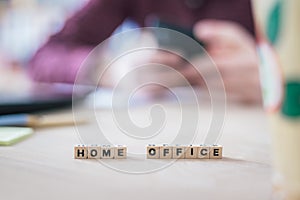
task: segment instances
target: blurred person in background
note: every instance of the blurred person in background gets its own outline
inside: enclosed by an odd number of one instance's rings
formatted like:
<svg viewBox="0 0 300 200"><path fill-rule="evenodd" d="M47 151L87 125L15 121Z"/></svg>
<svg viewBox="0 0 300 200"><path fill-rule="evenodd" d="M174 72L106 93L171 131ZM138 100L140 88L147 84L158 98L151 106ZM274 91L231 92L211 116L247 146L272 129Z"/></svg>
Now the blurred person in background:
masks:
<svg viewBox="0 0 300 200"><path fill-rule="evenodd" d="M62 20L71 15L76 10L78 10L84 0L4 0L0 0L0 79L0 93L10 91L16 91L20 92L27 89L31 81L27 76L25 67L42 43L45 43L48 39L48 34L53 34L63 27L63 22ZM10 81L12 80L19 80L17 81Z"/></svg>
<svg viewBox="0 0 300 200"><path fill-rule="evenodd" d="M255 49L254 30L254 26L250 0L166 0L162 1L140 0L92 0L78 12L68 20L62 30L56 34L52 36L44 46L40 48L30 63L30 72L32 77L37 81L60 82L74 83L79 68L81 64L94 47L109 37L119 25L127 19L133 20L141 27L146 27L150 16L155 16L164 21L188 29L192 29L197 39L204 42L205 48L215 63L221 73L228 96L237 96L241 102L254 103L261 103L261 95L258 71L258 62ZM192 67L186 67L176 58L162 53L155 56L154 60L159 60L159 62L175 68L185 76L190 83L197 86L202 86L203 82L196 74Z"/></svg>

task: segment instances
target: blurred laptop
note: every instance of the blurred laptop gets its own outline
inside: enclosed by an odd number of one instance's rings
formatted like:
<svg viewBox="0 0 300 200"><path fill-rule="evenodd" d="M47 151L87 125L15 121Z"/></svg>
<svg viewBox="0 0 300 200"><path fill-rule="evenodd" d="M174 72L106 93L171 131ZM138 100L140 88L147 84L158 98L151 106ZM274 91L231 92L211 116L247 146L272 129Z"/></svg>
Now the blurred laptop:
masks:
<svg viewBox="0 0 300 200"><path fill-rule="evenodd" d="M73 84L57 83L43 83L33 82L22 72L10 70L3 70L3 67L0 74L0 115L6 114L21 113L28 113L52 109L56 109L73 105L72 104L72 100L76 101L80 101L82 99L91 91L90 87L86 86L76 87L76 91L73 91Z"/></svg>

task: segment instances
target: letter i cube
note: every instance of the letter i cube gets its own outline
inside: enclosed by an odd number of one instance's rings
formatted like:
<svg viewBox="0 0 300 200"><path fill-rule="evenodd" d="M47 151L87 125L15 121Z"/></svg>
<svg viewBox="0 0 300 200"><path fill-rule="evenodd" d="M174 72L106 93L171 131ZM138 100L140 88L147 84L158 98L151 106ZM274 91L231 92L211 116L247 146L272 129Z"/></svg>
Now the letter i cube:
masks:
<svg viewBox="0 0 300 200"><path fill-rule="evenodd" d="M197 155L198 147L194 145L190 145L186 147L185 148L185 158L188 159L193 159L197 158Z"/></svg>

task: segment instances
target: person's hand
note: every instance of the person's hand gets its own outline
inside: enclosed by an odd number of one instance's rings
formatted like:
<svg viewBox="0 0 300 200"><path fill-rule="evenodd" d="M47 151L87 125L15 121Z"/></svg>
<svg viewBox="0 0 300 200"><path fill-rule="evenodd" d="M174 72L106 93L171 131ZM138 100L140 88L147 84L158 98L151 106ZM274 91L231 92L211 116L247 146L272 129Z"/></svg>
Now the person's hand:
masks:
<svg viewBox="0 0 300 200"><path fill-rule="evenodd" d="M233 22L216 20L204 20L197 23L194 28L194 33L199 39L205 43L205 48L213 61L213 63L207 56L203 56L199 59L196 62L201 75L198 72L191 64L184 60L179 56L169 52L159 51L152 57L151 62L162 64L173 68L179 72L194 86L207 87L206 84L209 83L210 88L222 89L223 85L218 81L218 77L214 68L212 65L215 64L222 77L225 86L227 97L243 102L250 103L261 103L261 97L260 84L258 70L258 60L255 48L255 42L253 37L241 26ZM160 72L157 78L160 79L172 81L174 86L183 85L182 83L177 83L178 79L175 80L169 73Z"/></svg>
<svg viewBox="0 0 300 200"><path fill-rule="evenodd" d="M228 97L235 97L244 102L257 103L261 101L261 94L258 70L258 60L255 48L255 42L253 37L241 26L232 22L216 20L204 20L197 23L194 27L194 35L206 44L205 48L215 63L223 79L227 94ZM195 79L193 73L187 71L185 73L187 78L191 81Z"/></svg>

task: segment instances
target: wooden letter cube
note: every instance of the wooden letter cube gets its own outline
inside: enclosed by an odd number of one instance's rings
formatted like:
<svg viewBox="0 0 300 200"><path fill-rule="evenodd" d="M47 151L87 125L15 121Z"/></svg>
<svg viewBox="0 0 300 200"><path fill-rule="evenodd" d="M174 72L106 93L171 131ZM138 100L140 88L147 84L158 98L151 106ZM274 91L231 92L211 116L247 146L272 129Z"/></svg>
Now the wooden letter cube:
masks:
<svg viewBox="0 0 300 200"><path fill-rule="evenodd" d="M198 147L194 146L195 145L192 145L185 147L185 158L188 159L193 159L197 158L197 155Z"/></svg>
<svg viewBox="0 0 300 200"><path fill-rule="evenodd" d="M115 147L115 151L114 156L115 159L125 159L127 156L127 147L123 145L119 145Z"/></svg>
<svg viewBox="0 0 300 200"><path fill-rule="evenodd" d="M109 145L103 145L101 148L101 153L100 158L103 159L110 159L114 158L114 151L115 153L114 147L113 147Z"/></svg>
<svg viewBox="0 0 300 200"><path fill-rule="evenodd" d="M147 158L150 159L158 159L160 156L160 147L158 146L153 145L149 145L148 147L147 145Z"/></svg>
<svg viewBox="0 0 300 200"><path fill-rule="evenodd" d="M222 157L222 146L218 145L214 145L210 147L210 159L221 159Z"/></svg>
<svg viewBox="0 0 300 200"><path fill-rule="evenodd" d="M88 146L88 159L100 159L101 151L101 147L97 145L90 145L92 146Z"/></svg>
<svg viewBox="0 0 300 200"><path fill-rule="evenodd" d="M184 146L176 145L177 146L173 146L173 158L175 159L179 159L177 158L182 159L185 157L185 148Z"/></svg>
<svg viewBox="0 0 300 200"><path fill-rule="evenodd" d="M197 158L202 159L209 159L210 153L210 147L208 146L200 145L200 147L198 147Z"/></svg>
<svg viewBox="0 0 300 200"><path fill-rule="evenodd" d="M74 149L74 158L77 159L84 159L88 158L88 150L87 146L83 145L77 145L79 146L75 146Z"/></svg>
<svg viewBox="0 0 300 200"><path fill-rule="evenodd" d="M161 146L160 147L160 159L171 159L173 155L172 153L173 147L169 146L165 144Z"/></svg>

